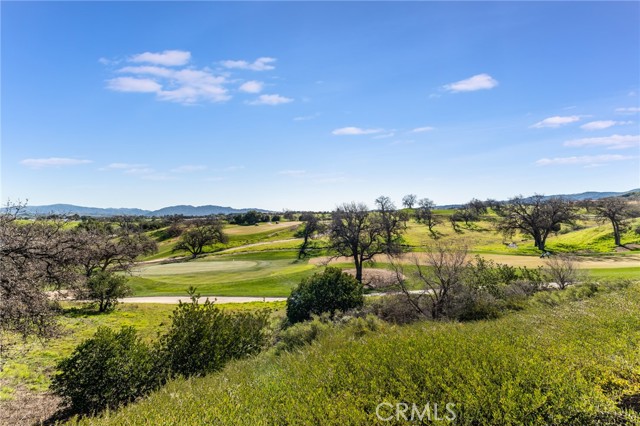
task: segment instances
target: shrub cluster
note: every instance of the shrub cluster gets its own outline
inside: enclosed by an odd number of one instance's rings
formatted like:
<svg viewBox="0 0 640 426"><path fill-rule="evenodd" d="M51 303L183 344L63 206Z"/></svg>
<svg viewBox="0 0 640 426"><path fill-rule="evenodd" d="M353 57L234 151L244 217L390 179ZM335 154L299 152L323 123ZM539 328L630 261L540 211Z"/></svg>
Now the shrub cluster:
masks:
<svg viewBox="0 0 640 426"><path fill-rule="evenodd" d="M201 304L192 290L192 303L181 303L172 314L172 322L167 332L151 345L141 341L132 327L124 327L117 333L105 327L99 328L94 336L80 344L69 357L62 360L57 367L59 372L53 377L52 390L63 398L69 412L73 414L94 414L107 409L114 409L150 392L164 384L169 378L201 375L221 369L228 361L257 353L269 340L264 331L268 321L268 311L229 313L221 310L208 300Z"/></svg>

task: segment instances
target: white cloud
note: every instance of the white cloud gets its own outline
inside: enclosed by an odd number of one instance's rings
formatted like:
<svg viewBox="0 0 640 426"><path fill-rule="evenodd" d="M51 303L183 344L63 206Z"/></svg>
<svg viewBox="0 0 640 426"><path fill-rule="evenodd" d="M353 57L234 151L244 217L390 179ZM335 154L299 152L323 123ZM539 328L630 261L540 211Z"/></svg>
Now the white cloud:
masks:
<svg viewBox="0 0 640 426"><path fill-rule="evenodd" d="M191 173L206 170L207 168L206 166L202 165L184 165L170 170L171 172L176 173Z"/></svg>
<svg viewBox="0 0 640 426"><path fill-rule="evenodd" d="M130 62L143 63L150 63L167 66L181 66L187 64L191 58L191 53L187 51L173 50L167 50L158 53L146 52L134 55L129 60Z"/></svg>
<svg viewBox="0 0 640 426"><path fill-rule="evenodd" d="M283 170L278 172L279 175L284 175L288 176L297 177L303 176L306 172L305 170Z"/></svg>
<svg viewBox="0 0 640 426"><path fill-rule="evenodd" d="M346 127L342 128L336 129L332 131L332 135L363 135L380 133L384 131L383 129L366 129L355 127Z"/></svg>
<svg viewBox="0 0 640 426"><path fill-rule="evenodd" d="M31 158L20 161L20 164L33 169L38 169L50 167L57 167L72 166L92 163L92 160L79 159L65 158L53 157L48 158Z"/></svg>
<svg viewBox="0 0 640 426"><path fill-rule="evenodd" d="M618 113L627 114L634 114L640 112L640 107L627 107L625 108L616 108L616 110L614 110Z"/></svg>
<svg viewBox="0 0 640 426"><path fill-rule="evenodd" d="M615 134L607 137L585 138L566 141L564 146L579 147L593 146L606 147L609 149L622 149L635 147L640 145L640 135L619 135Z"/></svg>
<svg viewBox="0 0 640 426"><path fill-rule="evenodd" d="M104 168L100 170L114 169L119 170L136 168L140 168L147 167L147 165L146 164L128 163L111 163L105 168Z"/></svg>
<svg viewBox="0 0 640 426"><path fill-rule="evenodd" d="M260 57L252 63L242 60L228 60L222 61L222 65L227 68L234 69L243 69L257 71L262 71L273 70L276 66L270 65L276 61L276 58L266 57Z"/></svg>
<svg viewBox="0 0 640 426"><path fill-rule="evenodd" d="M130 66L121 68L116 72L140 75L150 75L155 77L159 80L134 77L119 77L108 81L108 88L112 90L127 92L155 93L159 100L175 102L186 104L193 104L201 101L222 102L230 99L227 90L224 86L227 82L224 76L215 76L206 68L200 70L191 68L173 69L156 66Z"/></svg>
<svg viewBox="0 0 640 426"><path fill-rule="evenodd" d="M617 125L623 125L632 124L632 121L623 121L605 120L600 121L593 121L580 126L582 129L589 130L600 130L608 128Z"/></svg>
<svg viewBox="0 0 640 426"><path fill-rule="evenodd" d="M239 90L248 93L260 93L263 89L263 83L258 81L248 81L244 83L239 87Z"/></svg>
<svg viewBox="0 0 640 426"><path fill-rule="evenodd" d="M465 92L481 90L492 89L498 85L498 81L491 77L490 75L483 73L471 77L467 79L448 84L442 87L446 90L455 93L460 92Z"/></svg>
<svg viewBox="0 0 640 426"><path fill-rule="evenodd" d="M292 98L288 98L277 94L265 94L259 96L256 100L248 102L248 104L253 105L276 105L288 103L292 102L293 100Z"/></svg>
<svg viewBox="0 0 640 426"><path fill-rule="evenodd" d="M579 116L574 115L572 116L555 116L547 118L541 121L530 126L532 128L555 128L575 122L580 120Z"/></svg>
<svg viewBox="0 0 640 426"><path fill-rule="evenodd" d="M425 126L425 127L414 128L412 131L411 129L411 133L419 133L426 132L434 130L434 128L429 126Z"/></svg>
<svg viewBox="0 0 640 426"><path fill-rule="evenodd" d="M162 86L152 79L142 79L130 77L119 77L107 81L107 87L111 90L122 92L149 93L158 93L162 88Z"/></svg>
<svg viewBox="0 0 640 426"><path fill-rule="evenodd" d="M381 134L373 137L373 139L381 139L390 138L395 136L395 133L393 132L388 132L390 133Z"/></svg>
<svg viewBox="0 0 640 426"><path fill-rule="evenodd" d="M126 169L124 171L125 174L138 175L147 175L155 172L156 171L152 168L146 167L134 167Z"/></svg>
<svg viewBox="0 0 640 426"><path fill-rule="evenodd" d="M306 116L302 116L294 117L293 120L296 121L306 121L314 119L320 116L320 113L314 113L316 114Z"/></svg>
<svg viewBox="0 0 640 426"><path fill-rule="evenodd" d="M555 165L580 165L593 166L616 161L621 161L634 159L636 157L619 155L598 155L596 156L577 156L567 157L545 158L536 161L536 164L540 166Z"/></svg>

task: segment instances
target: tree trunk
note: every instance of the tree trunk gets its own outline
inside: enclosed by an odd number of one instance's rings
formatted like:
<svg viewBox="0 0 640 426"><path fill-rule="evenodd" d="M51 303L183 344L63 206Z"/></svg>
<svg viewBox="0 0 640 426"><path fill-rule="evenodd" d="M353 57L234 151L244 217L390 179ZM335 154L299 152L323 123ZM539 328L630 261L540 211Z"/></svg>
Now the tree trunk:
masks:
<svg viewBox="0 0 640 426"><path fill-rule="evenodd" d="M362 283L362 263L358 257L356 256L354 256L355 265L356 269L356 275L355 277L358 282Z"/></svg>
<svg viewBox="0 0 640 426"><path fill-rule="evenodd" d="M621 238L619 225L616 221L612 220L611 221L613 226L614 234L615 245L617 246L621 246Z"/></svg>

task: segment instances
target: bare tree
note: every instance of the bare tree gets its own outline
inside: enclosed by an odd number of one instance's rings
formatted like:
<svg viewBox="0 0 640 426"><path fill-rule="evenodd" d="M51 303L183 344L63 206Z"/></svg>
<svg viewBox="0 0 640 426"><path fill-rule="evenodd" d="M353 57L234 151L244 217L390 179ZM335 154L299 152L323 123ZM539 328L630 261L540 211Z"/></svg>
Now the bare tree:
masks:
<svg viewBox="0 0 640 426"><path fill-rule="evenodd" d="M633 217L637 217L640 213L631 202L621 197L610 197L588 202L586 206L589 210L594 211L597 218L601 221L609 221L613 227L615 246L621 246L621 234L623 230L625 220Z"/></svg>
<svg viewBox="0 0 640 426"><path fill-rule="evenodd" d="M55 330L54 311L45 290L57 289L76 280L76 254L78 250L77 241L65 229L65 219L51 219L37 218L22 222L18 219L25 205L19 204L8 204L0 216L0 351L3 350L3 336L5 332L14 332L24 335L48 336Z"/></svg>
<svg viewBox="0 0 640 426"><path fill-rule="evenodd" d="M419 200L418 205L419 206L416 212L416 221L426 224L433 238L439 237L434 229L434 227L442 222L434 213L435 203L431 200L427 198L422 198L424 199Z"/></svg>
<svg viewBox="0 0 640 426"><path fill-rule="evenodd" d="M329 229L331 249L339 255L352 258L354 262L356 271L356 279L362 283L362 271L364 263L373 259L376 254L388 253L388 248L385 238L386 232L383 226L378 213L370 212L365 204L352 202L338 206L332 214L332 221ZM394 238L400 235L402 231L400 226L391 230L391 234Z"/></svg>
<svg viewBox="0 0 640 426"><path fill-rule="evenodd" d="M381 196L374 201L379 213L379 218L384 235L383 236L386 247L386 253L390 255L395 255L402 252L402 242L401 233L406 227L407 217L397 210L394 204L389 197Z"/></svg>
<svg viewBox="0 0 640 426"><path fill-rule="evenodd" d="M96 227L76 229L73 233L82 249L78 254L78 261L84 271L84 275L88 278L98 271L103 272L110 270L128 271L133 265L139 256L152 254L157 251L157 243L143 233L130 231L130 227L120 229L120 234L112 234L105 228Z"/></svg>
<svg viewBox="0 0 640 426"><path fill-rule="evenodd" d="M416 205L417 200L417 196L414 194L409 194L405 196L404 196L402 200L403 205L405 208L412 209L414 205Z"/></svg>
<svg viewBox="0 0 640 426"><path fill-rule="evenodd" d="M559 197L545 197L541 195L535 195L527 199L520 196L514 197L507 202L498 213L501 217L497 225L497 229L507 235L511 235L517 231L533 237L535 245L539 250L544 251L547 237L553 232L557 232L562 224L569 224L578 218L575 208L569 201Z"/></svg>
<svg viewBox="0 0 640 426"><path fill-rule="evenodd" d="M298 259L303 259L309 256L309 250L312 240L316 234L322 232L325 227L315 214L311 213L306 213L301 216L301 220L304 222L301 234L303 241L301 245L298 250Z"/></svg>
<svg viewBox="0 0 640 426"><path fill-rule="evenodd" d="M434 320L441 319L446 313L447 308L451 303L456 295L464 287L464 281L468 268L467 248L462 246L456 246L449 243L437 243L428 247L423 259L413 255L413 264L416 270L412 273L415 279L422 284L422 290L417 292L409 290L403 278L404 272L400 265L392 262L397 276L397 281L402 292L406 297L408 302L421 314ZM425 299L428 303L424 303Z"/></svg>
<svg viewBox="0 0 640 426"><path fill-rule="evenodd" d="M555 283L561 291L568 286L577 282L585 277L585 271L581 270L575 257L561 254L548 257L545 261L546 265L544 269L544 274L549 281Z"/></svg>
<svg viewBox="0 0 640 426"><path fill-rule="evenodd" d="M229 239L223 231L223 223L216 219L198 219L193 221L189 229L183 232L177 244L174 246L173 251L188 251L194 258L203 253L205 247L218 243L226 243Z"/></svg>

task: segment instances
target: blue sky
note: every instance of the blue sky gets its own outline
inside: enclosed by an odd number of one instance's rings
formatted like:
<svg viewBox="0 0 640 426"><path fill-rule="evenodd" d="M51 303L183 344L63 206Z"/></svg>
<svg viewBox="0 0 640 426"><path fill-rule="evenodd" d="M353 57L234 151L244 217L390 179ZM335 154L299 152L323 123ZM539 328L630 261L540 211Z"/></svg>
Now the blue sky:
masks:
<svg viewBox="0 0 640 426"><path fill-rule="evenodd" d="M399 206L402 196L411 192L441 204L465 202L473 197L503 199L516 195L628 190L640 186L640 4L636 2L299 2L174 3L157 2L1 2L2 10L2 147L2 200L28 199L31 205L66 203L103 207L135 207L153 209L176 204L328 210L345 201L363 201L371 205L378 195L389 195Z"/></svg>

